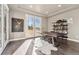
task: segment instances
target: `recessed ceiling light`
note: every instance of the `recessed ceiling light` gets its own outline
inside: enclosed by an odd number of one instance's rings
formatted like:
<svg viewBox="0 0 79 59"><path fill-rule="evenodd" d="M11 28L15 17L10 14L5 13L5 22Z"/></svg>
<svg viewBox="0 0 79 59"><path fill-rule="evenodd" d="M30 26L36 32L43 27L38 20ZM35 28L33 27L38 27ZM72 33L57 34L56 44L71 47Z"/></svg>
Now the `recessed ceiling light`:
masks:
<svg viewBox="0 0 79 59"><path fill-rule="evenodd" d="M30 5L29 7L32 8L34 6Z"/></svg>
<svg viewBox="0 0 79 59"><path fill-rule="evenodd" d="M61 7L63 5L58 5L58 7Z"/></svg>

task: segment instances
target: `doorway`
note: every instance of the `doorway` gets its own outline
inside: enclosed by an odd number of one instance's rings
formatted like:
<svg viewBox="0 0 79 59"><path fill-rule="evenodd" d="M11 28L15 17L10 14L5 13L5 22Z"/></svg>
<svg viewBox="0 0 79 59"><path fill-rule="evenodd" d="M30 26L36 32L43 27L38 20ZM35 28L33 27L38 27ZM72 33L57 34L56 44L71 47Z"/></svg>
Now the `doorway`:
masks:
<svg viewBox="0 0 79 59"><path fill-rule="evenodd" d="M40 32L41 34L41 17L37 16L28 15L28 16L25 22L25 27L26 25L25 30L26 36L27 38L34 37L41 36Z"/></svg>

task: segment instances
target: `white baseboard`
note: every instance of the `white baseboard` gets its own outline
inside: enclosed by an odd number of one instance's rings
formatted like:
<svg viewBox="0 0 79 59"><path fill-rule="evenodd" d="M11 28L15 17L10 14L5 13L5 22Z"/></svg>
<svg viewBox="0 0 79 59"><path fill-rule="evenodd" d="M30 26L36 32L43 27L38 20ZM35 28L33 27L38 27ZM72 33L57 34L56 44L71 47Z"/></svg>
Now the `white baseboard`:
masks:
<svg viewBox="0 0 79 59"><path fill-rule="evenodd" d="M23 40L27 38L17 38L15 39L11 39L9 40L10 42L13 41Z"/></svg>
<svg viewBox="0 0 79 59"><path fill-rule="evenodd" d="M37 36L35 37L31 37L25 38L27 37L23 38L19 38L11 39L8 41L15 41L22 40L34 38L40 37L42 36Z"/></svg>

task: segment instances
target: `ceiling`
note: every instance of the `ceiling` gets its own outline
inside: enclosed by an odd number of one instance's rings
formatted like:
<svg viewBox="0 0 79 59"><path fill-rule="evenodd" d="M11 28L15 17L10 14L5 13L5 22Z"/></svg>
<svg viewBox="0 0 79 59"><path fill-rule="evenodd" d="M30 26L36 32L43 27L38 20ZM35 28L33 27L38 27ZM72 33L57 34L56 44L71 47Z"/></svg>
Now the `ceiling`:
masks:
<svg viewBox="0 0 79 59"><path fill-rule="evenodd" d="M11 9L15 9L20 10L18 9L26 10L30 12L38 13L39 14L47 16L56 14L56 13L61 11L62 13L63 9L65 11L79 6L78 4L60 4L62 5L54 4L9 4L9 8Z"/></svg>

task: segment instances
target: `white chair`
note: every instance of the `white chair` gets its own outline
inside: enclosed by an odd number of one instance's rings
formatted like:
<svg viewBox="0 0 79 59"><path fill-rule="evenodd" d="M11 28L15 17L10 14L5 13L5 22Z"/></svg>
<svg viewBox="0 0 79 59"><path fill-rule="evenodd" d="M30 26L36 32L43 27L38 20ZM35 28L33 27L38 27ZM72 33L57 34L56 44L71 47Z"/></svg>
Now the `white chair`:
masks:
<svg viewBox="0 0 79 59"><path fill-rule="evenodd" d="M50 55L51 54L51 50L56 51L58 50L54 45L47 42L43 40L42 42L43 46L38 48L38 50L47 55Z"/></svg>

